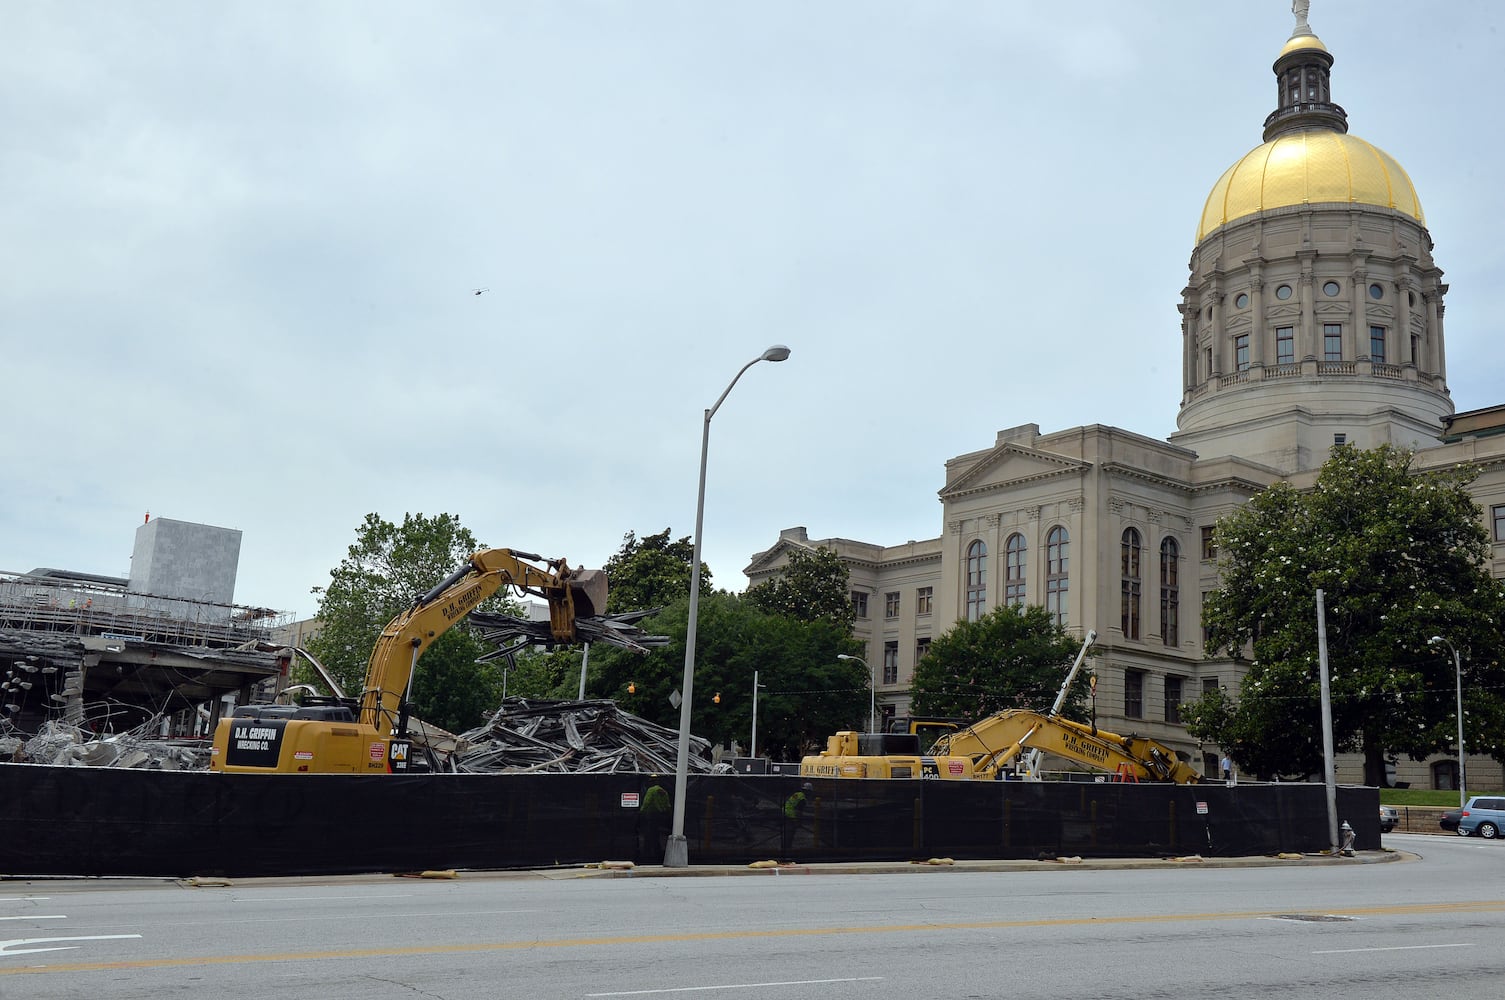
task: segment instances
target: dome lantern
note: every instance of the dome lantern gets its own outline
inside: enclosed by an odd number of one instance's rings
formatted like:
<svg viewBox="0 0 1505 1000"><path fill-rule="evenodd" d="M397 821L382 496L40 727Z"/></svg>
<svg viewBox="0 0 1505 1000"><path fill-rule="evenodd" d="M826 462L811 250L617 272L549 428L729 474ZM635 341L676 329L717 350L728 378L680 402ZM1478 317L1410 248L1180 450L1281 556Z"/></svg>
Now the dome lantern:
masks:
<svg viewBox="0 0 1505 1000"><path fill-rule="evenodd" d="M1277 108L1265 119L1263 139L1267 142L1281 135L1309 129L1327 129L1347 133L1347 119L1345 110L1331 100L1330 70L1334 60L1327 48L1311 30L1306 18L1309 2L1298 0L1292 5L1297 21L1295 29L1272 67L1277 80Z"/></svg>

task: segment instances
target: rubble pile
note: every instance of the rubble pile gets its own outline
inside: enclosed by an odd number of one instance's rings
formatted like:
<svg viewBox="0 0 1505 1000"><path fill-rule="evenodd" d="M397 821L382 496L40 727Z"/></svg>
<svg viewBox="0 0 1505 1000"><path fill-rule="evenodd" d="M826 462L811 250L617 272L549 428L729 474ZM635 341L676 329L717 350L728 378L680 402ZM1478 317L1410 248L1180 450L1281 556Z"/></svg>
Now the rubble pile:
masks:
<svg viewBox="0 0 1505 1000"><path fill-rule="evenodd" d="M46 722L34 736L12 734L0 739L0 759L14 762L68 766L131 768L151 770L207 770L209 763L209 745L203 740L170 740L151 735L160 725L160 718L125 733L101 735L56 720Z"/></svg>
<svg viewBox="0 0 1505 1000"><path fill-rule="evenodd" d="M678 732L625 712L610 700L563 701L507 698L486 725L461 735L461 747L451 761L456 770L464 772L557 772L590 773L643 772L673 773L677 768ZM715 769L710 741L691 735L687 770L691 773L709 773Z"/></svg>

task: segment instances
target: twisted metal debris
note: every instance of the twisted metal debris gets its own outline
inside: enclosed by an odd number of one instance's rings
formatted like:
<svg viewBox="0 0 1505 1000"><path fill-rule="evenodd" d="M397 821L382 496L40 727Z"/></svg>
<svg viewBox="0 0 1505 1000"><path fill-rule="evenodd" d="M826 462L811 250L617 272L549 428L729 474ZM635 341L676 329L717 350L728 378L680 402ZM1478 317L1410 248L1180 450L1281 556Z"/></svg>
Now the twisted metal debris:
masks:
<svg viewBox="0 0 1505 1000"><path fill-rule="evenodd" d="M461 746L452 760L456 770L468 772L546 773L553 772L588 773L644 772L672 773L676 770L678 732L626 712L609 700L562 701L515 698L506 699L486 725L461 735ZM707 773L715 769L709 740L691 736L688 769L691 773Z"/></svg>

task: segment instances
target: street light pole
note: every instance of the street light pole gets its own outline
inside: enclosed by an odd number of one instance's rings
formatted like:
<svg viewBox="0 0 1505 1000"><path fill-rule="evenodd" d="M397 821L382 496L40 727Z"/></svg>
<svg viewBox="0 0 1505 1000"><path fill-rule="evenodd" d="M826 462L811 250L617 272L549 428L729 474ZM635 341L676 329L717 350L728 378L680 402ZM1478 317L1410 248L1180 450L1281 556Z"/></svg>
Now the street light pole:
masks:
<svg viewBox="0 0 1505 1000"><path fill-rule="evenodd" d="M862 663L869 673L870 689L870 721L868 733L876 732L875 715L875 677L872 668L861 658L846 654L838 654L837 659L853 661Z"/></svg>
<svg viewBox="0 0 1505 1000"><path fill-rule="evenodd" d="M1449 640L1439 635L1431 637L1428 641L1429 645L1445 644L1451 652L1455 666L1457 731L1458 752L1460 809L1466 804L1466 782L1463 711L1462 705L1461 662L1458 650Z"/></svg>
<svg viewBox="0 0 1505 1000"><path fill-rule="evenodd" d="M712 418L742 375L759 361L782 362L790 356L790 349L782 345L773 345L740 369L713 405L704 412L690 590L686 644L680 707L680 723L677 758L672 831L666 842L664 863L665 867L684 867L688 865L688 852L684 829L685 802L687 791L691 709L700 582L703 519L709 433Z"/></svg>
<svg viewBox="0 0 1505 1000"><path fill-rule="evenodd" d="M757 758L757 709L759 688L764 686L759 683L759 672L755 671L754 675L752 697L752 717L750 758Z"/></svg>

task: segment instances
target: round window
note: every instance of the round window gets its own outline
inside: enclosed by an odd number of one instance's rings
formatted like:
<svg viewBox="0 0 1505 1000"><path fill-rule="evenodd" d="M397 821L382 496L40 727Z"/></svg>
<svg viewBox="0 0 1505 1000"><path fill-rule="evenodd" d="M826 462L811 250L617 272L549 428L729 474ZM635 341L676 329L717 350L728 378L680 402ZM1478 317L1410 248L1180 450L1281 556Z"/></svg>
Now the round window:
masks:
<svg viewBox="0 0 1505 1000"><path fill-rule="evenodd" d="M1286 300L1290 298L1292 294L1292 287L1284 284L1277 287L1275 293L1277 298L1281 300Z"/></svg>
<svg viewBox="0 0 1505 1000"><path fill-rule="evenodd" d="M1414 308L1416 304L1416 299L1414 293L1408 291L1408 305Z"/></svg>
<svg viewBox="0 0 1505 1000"><path fill-rule="evenodd" d="M1340 287L1338 283L1334 281L1328 281L1323 286L1323 293L1329 297L1334 297L1338 295L1340 291Z"/></svg>
<svg viewBox="0 0 1505 1000"><path fill-rule="evenodd" d="M1383 299L1384 291L1380 284L1375 283L1370 285L1368 291L1371 298L1377 300Z"/></svg>
<svg viewBox="0 0 1505 1000"><path fill-rule="evenodd" d="M1248 295L1244 293L1240 293L1235 300L1236 307L1240 309L1247 307L1249 299Z"/></svg>

